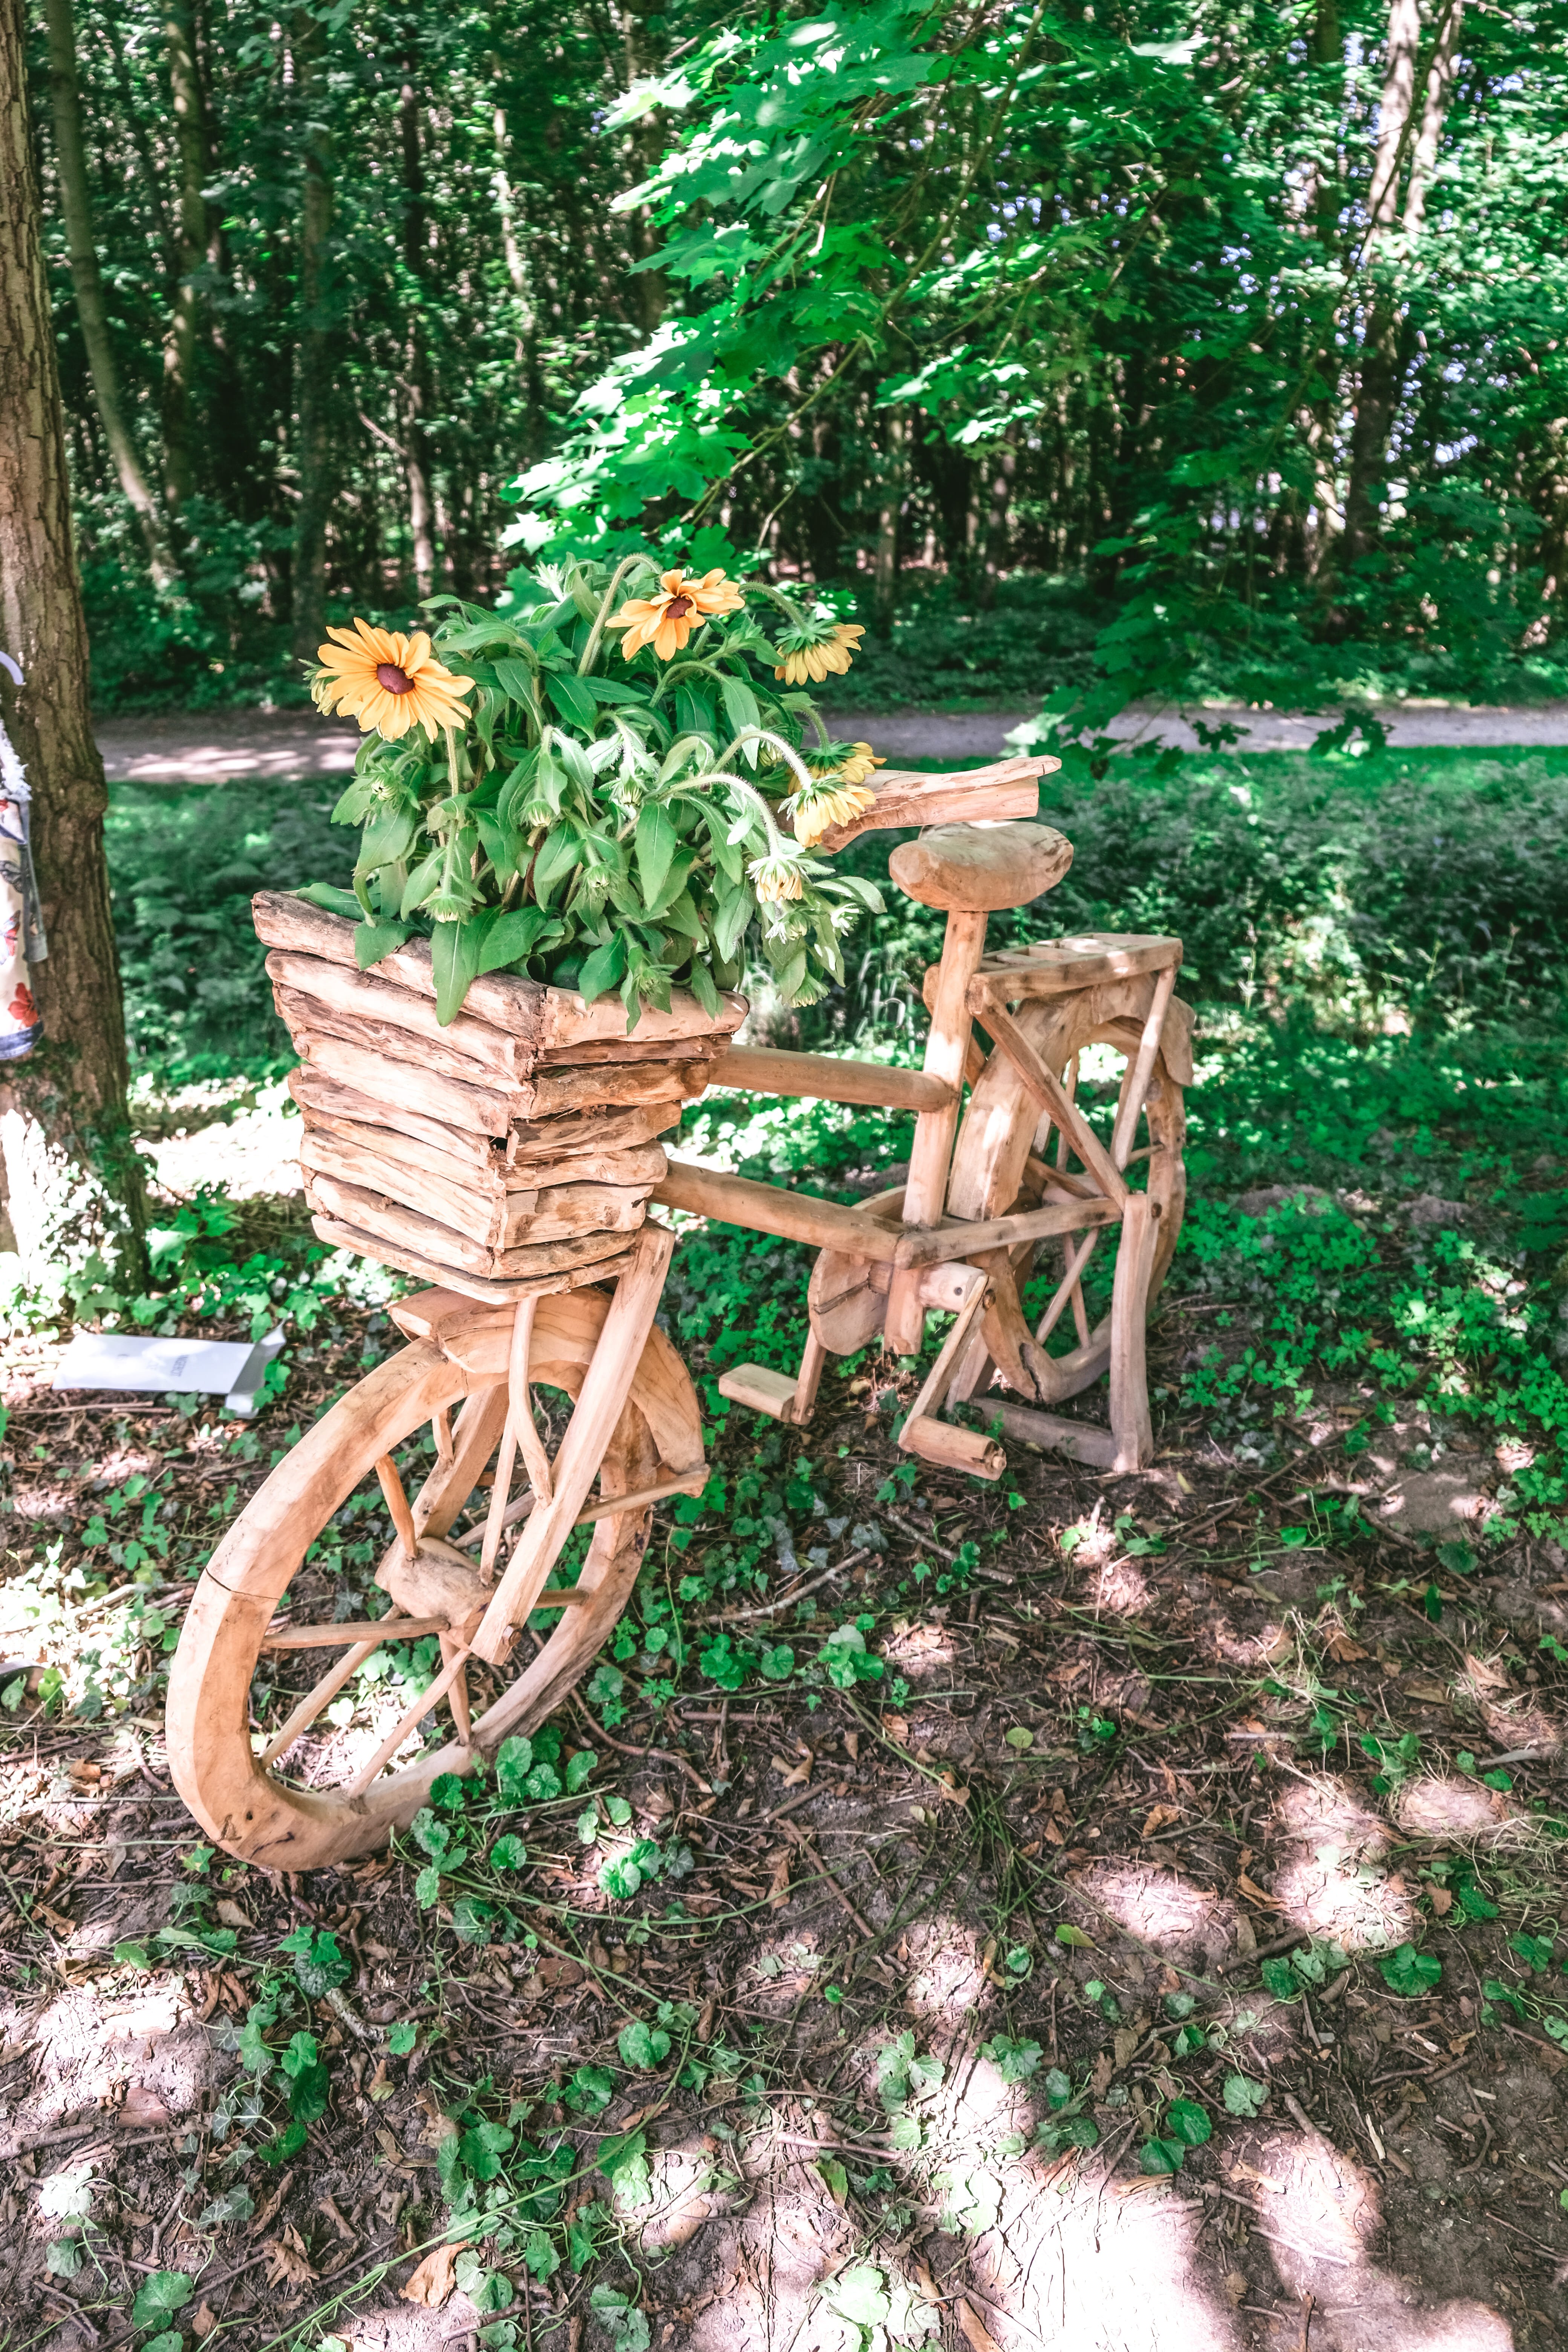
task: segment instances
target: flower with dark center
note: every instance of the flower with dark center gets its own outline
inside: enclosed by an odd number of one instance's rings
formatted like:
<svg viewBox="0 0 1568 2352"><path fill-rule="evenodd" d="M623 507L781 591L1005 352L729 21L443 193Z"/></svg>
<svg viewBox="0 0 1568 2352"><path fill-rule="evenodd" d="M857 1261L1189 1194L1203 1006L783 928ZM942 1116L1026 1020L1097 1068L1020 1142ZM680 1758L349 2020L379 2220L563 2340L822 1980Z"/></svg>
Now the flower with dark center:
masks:
<svg viewBox="0 0 1568 2352"><path fill-rule="evenodd" d="M651 645L658 659L667 661L686 646L692 629L710 616L742 610L742 594L718 568L697 579L678 569L661 574L659 590L651 597L629 599L606 623L609 627L625 629L623 657L629 661L646 645Z"/></svg>
<svg viewBox="0 0 1568 2352"><path fill-rule="evenodd" d="M433 743L440 731L465 727L468 714L461 698L472 691L473 680L455 676L436 657L429 636L422 631L407 636L356 620L349 629L329 628L329 642L319 648L321 667L311 683L312 698L322 711L340 710L357 718L362 732L376 731L393 740L419 726Z"/></svg>

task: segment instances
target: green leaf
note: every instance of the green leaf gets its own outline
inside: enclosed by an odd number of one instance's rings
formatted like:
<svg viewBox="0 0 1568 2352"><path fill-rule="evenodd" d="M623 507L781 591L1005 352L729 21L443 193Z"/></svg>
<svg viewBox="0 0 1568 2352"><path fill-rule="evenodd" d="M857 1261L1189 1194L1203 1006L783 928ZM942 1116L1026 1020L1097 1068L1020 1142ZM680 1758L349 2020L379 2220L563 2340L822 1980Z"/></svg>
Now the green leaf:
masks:
<svg viewBox="0 0 1568 2352"><path fill-rule="evenodd" d="M1412 1999L1434 1988L1442 1979L1442 1963L1436 1956L1418 1953L1413 1944L1406 1942L1378 1962L1380 1972L1392 1991Z"/></svg>
<svg viewBox="0 0 1568 2352"><path fill-rule="evenodd" d="M131 2314L133 2324L139 2327L149 2326L182 2309L190 2299L194 2290L194 2283L190 2275L183 2272L161 2270L151 2273L144 2279L134 2298Z"/></svg>
<svg viewBox="0 0 1568 2352"><path fill-rule="evenodd" d="M1055 1939L1058 1944L1072 1948L1092 1948L1092 1938L1086 1933L1076 1927L1067 1923L1059 1923L1055 1929Z"/></svg>
<svg viewBox="0 0 1568 2352"><path fill-rule="evenodd" d="M392 919L372 922L363 919L356 925L353 942L356 965L361 970L369 969L405 944L412 935L412 926Z"/></svg>
<svg viewBox="0 0 1568 2352"><path fill-rule="evenodd" d="M527 1849L522 1841L513 1834L508 1834L497 1840L489 1856L493 1868L517 1872L526 1867L528 1863Z"/></svg>
<svg viewBox="0 0 1568 2352"><path fill-rule="evenodd" d="M600 997L613 991L624 976L626 969L627 948L625 935L618 931L607 945L595 949L584 962L575 985L585 1003L593 1003Z"/></svg>
<svg viewBox="0 0 1568 2352"><path fill-rule="evenodd" d="M113 1958L117 1964L134 1968L144 1971L151 1966L151 1958L147 1945L140 1939L127 1938L116 1942L113 1948Z"/></svg>
<svg viewBox="0 0 1568 2352"><path fill-rule="evenodd" d="M1188 2147L1202 2146L1212 2137L1212 2122L1206 2110L1198 2103L1185 2099L1173 2102L1168 2109L1164 2120L1164 2132Z"/></svg>
<svg viewBox="0 0 1568 2352"><path fill-rule="evenodd" d="M568 1760L565 1783L567 1794L578 1794L598 1765L598 1755L589 1748L575 1752Z"/></svg>
<svg viewBox="0 0 1568 2352"><path fill-rule="evenodd" d="M1288 1958L1269 1958L1260 1962L1260 1977L1265 1987L1279 2000L1293 2000L1300 1995L1301 1982Z"/></svg>
<svg viewBox="0 0 1568 2352"><path fill-rule="evenodd" d="M552 671L546 674L544 683L549 698L562 717L570 725L576 725L591 732L596 719L597 707L594 697L584 683L570 673Z"/></svg>
<svg viewBox="0 0 1568 2352"><path fill-rule="evenodd" d="M606 2108L614 2095L615 2077L607 2068L588 2064L578 2066L562 2095L564 2104L576 2112L595 2116Z"/></svg>
<svg viewBox="0 0 1568 2352"><path fill-rule="evenodd" d="M279 1950L293 1956L295 1976L309 1999L318 1999L346 1981L353 1973L352 1963L340 1953L335 1934L304 1923L279 1944Z"/></svg>
<svg viewBox="0 0 1568 2352"><path fill-rule="evenodd" d="M391 2026L388 2035L388 2046L390 2053L395 2056L405 2056L411 2053L416 2046L418 2037L417 2025L410 2021L399 2021Z"/></svg>
<svg viewBox="0 0 1568 2352"><path fill-rule="evenodd" d="M1543 1970L1551 1966L1553 1953L1553 1937L1532 1936L1521 1931L1510 1937L1509 1948L1525 1960L1531 1970Z"/></svg>
<svg viewBox="0 0 1568 2352"><path fill-rule="evenodd" d="M679 836L664 804L650 800L639 810L636 829L636 851L638 874L645 900L649 907L656 905L663 890L679 843Z"/></svg>
<svg viewBox="0 0 1568 2352"><path fill-rule="evenodd" d="M1237 2117L1253 2117L1259 2114L1268 2099L1269 2090L1267 2084L1251 2081L1237 2072L1230 2072L1225 2076L1222 2088L1222 2102L1227 2113Z"/></svg>
<svg viewBox="0 0 1568 2352"><path fill-rule="evenodd" d="M1181 2171L1186 2152L1184 2144L1178 2140L1157 2137L1146 2141L1140 2152L1140 2162L1145 2174L1155 2176L1173 2176Z"/></svg>
<svg viewBox="0 0 1568 2352"><path fill-rule="evenodd" d="M477 973L487 929L471 921L437 922L431 940L432 963L437 994L437 1015L439 1025L447 1026L457 1014Z"/></svg>
<svg viewBox="0 0 1568 2352"><path fill-rule="evenodd" d="M669 2035L658 2028L651 2028L640 2021L635 2021L621 2030L617 2039L617 2046L623 2063L636 2071L649 2071L660 2065L668 2056L671 2046Z"/></svg>
<svg viewBox="0 0 1568 2352"><path fill-rule="evenodd" d="M1037 2070L1043 2052L1040 2044L1031 2040L1015 2040L1004 2035L997 2035L981 2046L981 2055L989 2059L1005 2083L1015 2084L1030 2079Z"/></svg>

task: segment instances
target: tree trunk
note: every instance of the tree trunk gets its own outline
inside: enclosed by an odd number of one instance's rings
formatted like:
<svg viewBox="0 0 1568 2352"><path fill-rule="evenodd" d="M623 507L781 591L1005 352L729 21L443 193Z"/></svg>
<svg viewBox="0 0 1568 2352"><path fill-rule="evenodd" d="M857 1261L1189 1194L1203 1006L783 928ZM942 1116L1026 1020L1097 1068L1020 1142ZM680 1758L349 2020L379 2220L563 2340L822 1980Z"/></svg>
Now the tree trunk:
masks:
<svg viewBox="0 0 1568 2352"><path fill-rule="evenodd" d="M1008 529L1016 465L1017 425L1008 425L1005 440L998 453L991 484L990 507L985 535L979 601L984 610L994 605L997 583L1005 559Z"/></svg>
<svg viewBox="0 0 1568 2352"><path fill-rule="evenodd" d="M132 1144L122 1004L103 838L106 789L88 710L88 647L71 539L59 380L42 252L40 203L26 100L25 0L0 0L0 643L25 671L21 689L0 674L0 714L26 772L33 796L34 845L49 955L36 971L45 1040L31 1056L0 1070L0 1121L13 1225L29 1280L87 1294L110 1276L121 1291L145 1280L143 1170Z"/></svg>
<svg viewBox="0 0 1568 2352"><path fill-rule="evenodd" d="M191 424L192 376L198 326L199 297L195 279L208 260L207 207L203 191L206 167L205 110L197 57L194 13L189 0L168 0L165 30L179 164L178 242L171 319L164 346L163 424L167 488L171 506L177 510L195 488Z"/></svg>
<svg viewBox="0 0 1568 2352"><path fill-rule="evenodd" d="M102 278L96 248L86 165L71 0L47 0L49 75L58 168L72 279L95 400L121 490L136 515L143 537L154 587L162 593L175 585L177 576L156 499L148 483L123 411Z"/></svg>
<svg viewBox="0 0 1568 2352"><path fill-rule="evenodd" d="M415 58L407 58L400 109L405 201L404 234L405 261L410 280L410 326L404 438L416 594L420 600L434 593L437 556L433 535L429 460L424 421L430 405L427 352L424 326L426 222L418 98L414 80Z"/></svg>
<svg viewBox="0 0 1568 2352"><path fill-rule="evenodd" d="M890 641L898 598L900 573L901 510L906 479L904 447L907 429L904 416L895 411L889 413L884 462L886 466L874 557L873 605L876 633Z"/></svg>
<svg viewBox="0 0 1568 2352"><path fill-rule="evenodd" d="M302 170L299 236L300 308L296 359L296 452L299 500L296 508L292 561L292 648L299 659L315 660L324 634L326 597L326 531L331 499L330 475L330 414L333 340L328 251L333 212L331 139L322 118L327 92L321 67L325 36L320 20L301 10L295 19L295 86L301 126Z"/></svg>
<svg viewBox="0 0 1568 2352"><path fill-rule="evenodd" d="M519 376L524 388L527 416L520 456L524 466L531 466L542 456L546 443L548 424L538 356L538 310L529 258L516 231L516 201L508 173L510 142L505 107L498 101L491 111L497 163L493 181L501 227L503 253L515 306L516 331L514 349Z"/></svg>
<svg viewBox="0 0 1568 2352"><path fill-rule="evenodd" d="M1453 68L1463 0L1445 0L1436 26L1424 85L1420 125L1412 147L1413 111L1418 72L1420 29L1418 0L1391 0L1377 149L1367 200L1368 224L1362 252L1373 283L1366 311L1345 499L1345 550L1352 561L1368 551L1376 535L1380 516L1379 487L1398 404L1404 370L1401 355L1401 296L1395 269L1422 226L1426 187L1438 151ZM1390 234L1401 222L1400 185L1408 159L1409 172L1404 215L1403 252Z"/></svg>

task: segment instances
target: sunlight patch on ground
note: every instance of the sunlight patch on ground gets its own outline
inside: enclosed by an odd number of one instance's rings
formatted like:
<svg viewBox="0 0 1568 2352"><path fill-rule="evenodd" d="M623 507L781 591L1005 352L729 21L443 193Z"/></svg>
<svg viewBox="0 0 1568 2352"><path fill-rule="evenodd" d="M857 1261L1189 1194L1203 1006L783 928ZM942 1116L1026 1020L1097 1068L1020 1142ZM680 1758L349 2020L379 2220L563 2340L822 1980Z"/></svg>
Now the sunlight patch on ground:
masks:
<svg viewBox="0 0 1568 2352"><path fill-rule="evenodd" d="M956 2025L965 2011L975 2009L986 1996L987 1986L977 1937L964 1923L950 1914L937 1914L921 1934L912 1931L900 1947L899 1958L903 2009L914 2019Z"/></svg>
<svg viewBox="0 0 1568 2352"><path fill-rule="evenodd" d="M258 1088L256 1108L236 1113L230 1119L216 1118L159 1140L141 1143L138 1148L152 1160L160 1190L176 1199L189 1199L203 1186L223 1184L234 1199L296 1193L303 1188L298 1157L302 1129L300 1118L283 1080ZM192 1106L193 1119L200 1116L199 1107Z"/></svg>
<svg viewBox="0 0 1568 2352"><path fill-rule="evenodd" d="M1417 1835L1495 1839L1529 1826L1501 1793L1477 1780L1452 1775L1435 1774L1410 1780L1392 1801L1399 1827Z"/></svg>
<svg viewBox="0 0 1568 2352"><path fill-rule="evenodd" d="M1378 2264L1368 2250L1381 2225L1380 2193L1373 2178L1316 2132L1279 2133L1264 2142L1255 2179L1268 2182L1257 2198L1264 2214L1258 2222L1282 2286L1299 2306L1310 2293L1317 2308L1310 2335L1322 2352L1511 2352L1513 2330L1494 2309L1468 2298L1427 2303L1415 2286Z"/></svg>
<svg viewBox="0 0 1568 2352"><path fill-rule="evenodd" d="M1336 1776L1322 1774L1294 1779L1280 1793L1276 1809L1278 1831L1287 1854L1276 1875L1274 1892L1285 1918L1309 1935L1336 1941L1347 1950L1386 1948L1410 1936L1415 1920L1415 1903L1401 1881L1390 1880L1381 1865L1389 1845L1389 1831Z"/></svg>
<svg viewBox="0 0 1568 2352"><path fill-rule="evenodd" d="M1136 1616L1148 1608L1153 1597L1149 1581L1140 1566L1131 1559L1111 1560L1093 1572L1089 1580L1088 1594L1094 1610L1124 1616Z"/></svg>
<svg viewBox="0 0 1568 2352"><path fill-rule="evenodd" d="M1232 1900L1199 1887L1178 1873L1136 1863L1107 1863L1091 1869L1083 1883L1097 1901L1123 1927L1148 1944L1187 1958L1198 1954L1223 1956L1237 1947L1238 1909Z"/></svg>
<svg viewBox="0 0 1568 2352"><path fill-rule="evenodd" d="M175 1976L153 1990L121 2002L91 1984L68 1987L26 2026L37 2056L31 2092L14 2121L29 2132L48 2127L94 2104L103 2108L106 2125L113 2110L122 2110L126 2122L153 2123L193 2110L204 2096L212 2070L206 2037L197 2023L182 1979Z"/></svg>

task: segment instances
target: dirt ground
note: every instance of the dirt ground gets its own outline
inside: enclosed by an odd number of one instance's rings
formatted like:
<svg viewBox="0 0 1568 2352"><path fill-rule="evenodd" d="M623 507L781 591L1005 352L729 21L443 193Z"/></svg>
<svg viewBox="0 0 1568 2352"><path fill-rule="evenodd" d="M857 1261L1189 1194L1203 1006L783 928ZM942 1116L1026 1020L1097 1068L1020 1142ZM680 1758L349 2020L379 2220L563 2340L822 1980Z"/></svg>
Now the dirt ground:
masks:
<svg viewBox="0 0 1568 2352"><path fill-rule="evenodd" d="M1562 1554L1524 1541L1467 1577L1440 1567L1423 1528L1499 1475L1485 1456L1412 1472L1427 1431L1404 1429L1381 1462L1342 1460L1331 1426L1267 1477L1169 1423L1150 1475L1109 1479L1016 1445L997 1486L930 1471L900 1487L888 1412L910 1381L889 1365L854 1394L834 1382L812 1429L784 1433L732 1413L717 1455L730 1474L809 1458L826 1540L774 1585L816 1588L766 1622L798 1651L861 1612L882 1679L724 1691L689 1663L677 1696L605 1727L577 1700L560 1714L561 1761L595 1750L594 1800L690 1866L625 1900L604 1892L566 1799L508 1815L529 1852L492 1942L461 1941L451 1892L421 1908L412 1843L341 1869L272 1879L205 1850L167 1780L157 1691L188 1584L173 1567L122 1715L83 1723L8 1686L0 1845L7 1896L0 2008L4 2345L434 2352L437 2345L816 2352L920 2344L1060 2351L1494 2352L1568 2343L1568 2190L1558 2018L1563 1671L1542 1639L1568 1637ZM164 1480L164 1523L195 1538L245 1502L289 1433L396 1337L348 1303L297 1364L289 1395L248 1433L47 1391L46 1354L13 1354L6 1439L16 1519L66 1578L105 1493L137 1474ZM241 2032L286 1935L334 1936L346 1980L307 2004L331 2089L293 2154L268 2164L245 2105ZM489 2270L448 2252L445 2166L485 2126L566 2177L535 2209L555 2233ZM1300 1499L1307 1487L1364 1486L1379 1531L1337 1552ZM1203 1303L1172 1301L1158 1320L1152 1379L1204 1339ZM135 2296L173 2273L178 2307L132 2320ZM693 1611L692 1636L747 1630L729 1607Z"/></svg>
<svg viewBox="0 0 1568 2352"><path fill-rule="evenodd" d="M355 730L306 712L222 711L114 717L99 721L97 736L110 782L211 782L249 776L278 780L349 773L360 740ZM1034 710L825 714L833 734L852 740L870 732L885 758L979 760L1003 756L1010 730L1037 715ZM1527 708L1402 707L1382 713L1393 746L1549 747L1568 743L1568 704L1546 704ZM1235 725L1240 731L1244 751L1306 751L1331 719L1323 716L1215 707L1200 713L1206 726ZM1159 740L1190 751L1199 740L1186 717L1134 707L1110 722L1112 735Z"/></svg>

